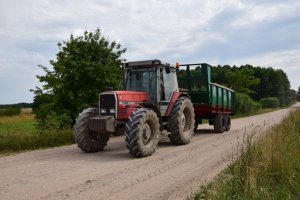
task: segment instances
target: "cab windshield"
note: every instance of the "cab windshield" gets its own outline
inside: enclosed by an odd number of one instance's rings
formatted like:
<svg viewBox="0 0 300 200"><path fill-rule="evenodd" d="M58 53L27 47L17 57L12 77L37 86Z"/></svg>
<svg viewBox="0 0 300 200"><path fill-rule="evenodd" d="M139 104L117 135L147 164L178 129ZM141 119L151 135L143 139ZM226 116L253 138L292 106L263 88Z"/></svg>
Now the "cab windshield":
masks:
<svg viewBox="0 0 300 200"><path fill-rule="evenodd" d="M133 91L139 91L146 92L148 93L150 97L150 101L155 102L157 101L157 81L156 70L154 69L150 69L145 71L145 69L141 70L129 70L127 71L126 84L126 90Z"/></svg>

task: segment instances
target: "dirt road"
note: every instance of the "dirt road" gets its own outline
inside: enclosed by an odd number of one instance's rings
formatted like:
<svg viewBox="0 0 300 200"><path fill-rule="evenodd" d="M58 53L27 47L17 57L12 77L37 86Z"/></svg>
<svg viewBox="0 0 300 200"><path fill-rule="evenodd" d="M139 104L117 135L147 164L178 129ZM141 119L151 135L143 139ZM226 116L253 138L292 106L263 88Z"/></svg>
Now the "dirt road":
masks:
<svg viewBox="0 0 300 200"><path fill-rule="evenodd" d="M51 149L24 153L10 156L0 157L0 199L115 199L135 199L139 200L146 199L184 199L199 190L199 185L211 179L228 165L237 147L242 141L245 132L249 133L255 128L260 132L270 125L278 122L292 109L283 109L278 111L256 116L232 120L232 131L221 134L212 133L212 126L200 125L190 144L183 146L171 146L166 136L161 137L159 146L154 155L146 158L136 159L129 155L123 137L112 138L104 152L88 154L82 152L74 145Z"/></svg>

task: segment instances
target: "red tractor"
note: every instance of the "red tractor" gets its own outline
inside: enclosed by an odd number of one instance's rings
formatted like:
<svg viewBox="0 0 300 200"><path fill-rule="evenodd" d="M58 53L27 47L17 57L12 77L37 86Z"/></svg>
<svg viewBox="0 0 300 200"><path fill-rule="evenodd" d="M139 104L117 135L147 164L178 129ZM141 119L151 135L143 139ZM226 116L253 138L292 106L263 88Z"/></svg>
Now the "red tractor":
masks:
<svg viewBox="0 0 300 200"><path fill-rule="evenodd" d="M189 143L194 132L195 119L194 108L188 93L179 91L175 67L158 59L145 61L129 62L124 64L124 91L105 91L99 95L99 108L89 108L80 113L75 125L75 140L81 150L88 152L96 152L101 150L106 146L109 139L109 135L118 132L125 132L127 147L132 155L136 157L143 157L150 156L156 149L159 139L160 133L168 133L171 143L179 145L183 145Z"/></svg>

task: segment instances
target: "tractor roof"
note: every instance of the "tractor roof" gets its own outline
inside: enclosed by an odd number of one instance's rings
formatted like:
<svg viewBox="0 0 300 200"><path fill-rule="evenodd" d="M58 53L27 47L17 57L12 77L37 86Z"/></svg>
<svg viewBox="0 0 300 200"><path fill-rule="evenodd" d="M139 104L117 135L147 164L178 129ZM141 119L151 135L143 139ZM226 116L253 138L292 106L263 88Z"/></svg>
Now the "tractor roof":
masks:
<svg viewBox="0 0 300 200"><path fill-rule="evenodd" d="M162 61L158 59L154 59L152 60L147 60L137 61L129 62L125 63L125 67L151 67L155 66L162 65L173 67L175 68L174 66L166 62Z"/></svg>

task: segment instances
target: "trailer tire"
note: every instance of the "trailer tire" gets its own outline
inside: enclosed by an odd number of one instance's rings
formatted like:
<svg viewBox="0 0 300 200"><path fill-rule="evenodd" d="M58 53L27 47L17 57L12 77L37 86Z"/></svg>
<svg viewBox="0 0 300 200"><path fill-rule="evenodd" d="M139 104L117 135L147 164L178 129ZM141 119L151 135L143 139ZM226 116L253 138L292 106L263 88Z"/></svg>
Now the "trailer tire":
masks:
<svg viewBox="0 0 300 200"><path fill-rule="evenodd" d="M225 130L225 126L226 122L225 117L223 114L219 113L218 115L217 113L214 119L214 131L218 133L223 133Z"/></svg>
<svg viewBox="0 0 300 200"><path fill-rule="evenodd" d="M231 119L230 115L227 114L225 117L226 117L225 120L226 118L225 123L225 131L229 131L231 128Z"/></svg>
<svg viewBox="0 0 300 200"><path fill-rule="evenodd" d="M89 108L84 110L79 114L79 115L74 126L75 132L75 143L76 141L78 147L83 151L88 153L93 152L97 152L103 150L105 146L106 146L109 139L109 135L107 134L96 134L96 133L89 130L88 125L88 119L97 115L98 113L98 109L96 108Z"/></svg>
<svg viewBox="0 0 300 200"><path fill-rule="evenodd" d="M125 139L129 153L136 157L146 157L151 155L154 153L158 143L160 131L159 128L159 121L157 115L153 110L146 108L141 108L134 112L133 112L126 124L125 134L126 138Z"/></svg>
<svg viewBox="0 0 300 200"><path fill-rule="evenodd" d="M172 133L169 135L170 141L173 144L180 145L184 145L190 143L191 137L193 136L195 125L195 117L193 105L190 99L186 97L180 97L174 104L174 105L168 118L168 130Z"/></svg>

